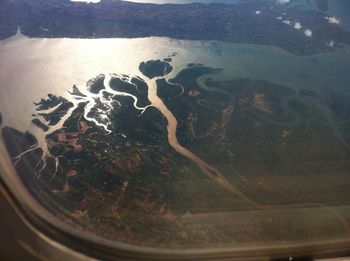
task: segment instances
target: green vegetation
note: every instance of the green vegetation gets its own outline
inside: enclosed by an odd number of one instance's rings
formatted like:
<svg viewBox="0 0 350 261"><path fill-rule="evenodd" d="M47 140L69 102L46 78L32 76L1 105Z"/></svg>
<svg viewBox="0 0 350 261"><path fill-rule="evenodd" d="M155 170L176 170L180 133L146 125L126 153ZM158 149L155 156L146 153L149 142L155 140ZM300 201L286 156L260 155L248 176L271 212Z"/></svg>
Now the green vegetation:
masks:
<svg viewBox="0 0 350 261"><path fill-rule="evenodd" d="M101 74L95 77L96 78L90 79L87 83L87 90L92 93L97 94L102 90L105 89L104 83L105 77L105 75L103 74Z"/></svg>
<svg viewBox="0 0 350 261"><path fill-rule="evenodd" d="M338 47L350 43L350 33L324 19L325 14L317 10L298 8L291 8L286 10L284 5L277 4L275 0L264 1L258 0L243 1L237 4L174 4L156 5L109 0L104 0L97 4L75 3L68 0L61 0L31 1L19 0L15 1L3 0L0 10L0 14L6 22L2 26L0 33L0 39L4 39L15 34L17 27L21 25L22 32L30 37L79 38L135 38L155 36L191 40L210 40L278 46L292 53L303 56L334 51L334 46L328 45L333 40ZM304 35L303 30L297 30L276 18L282 16L293 24L296 21L300 22L304 28L309 28L313 33L311 38ZM320 10L325 10L324 5L318 5ZM257 9L261 11L261 15L256 14ZM218 49L218 55L222 54Z"/></svg>
<svg viewBox="0 0 350 261"><path fill-rule="evenodd" d="M33 118L32 123L41 129L46 132L47 130L48 132L49 127L43 123L38 119L34 119Z"/></svg>
<svg viewBox="0 0 350 261"><path fill-rule="evenodd" d="M173 68L169 63L165 61L155 60L150 60L152 61L142 62L139 66L139 70L146 76L151 79L156 77L163 76L169 73L173 70Z"/></svg>
<svg viewBox="0 0 350 261"><path fill-rule="evenodd" d="M149 105L146 82L139 78L126 75L113 75L109 84L113 91L125 93L121 95L102 90L102 76L88 83L88 90L101 96L93 96L93 103L75 87L72 92L82 99L62 127L46 136L48 154L46 159L41 161L44 151L39 147L23 155L15 165L20 177L36 198L56 216L65 222L76 225L110 239L146 246L167 247L216 247L241 245L247 243L279 243L286 239L295 240L322 239L331 237L346 236L346 229L339 216L350 219L350 210L336 207L337 215L329 207L346 201L349 197L349 181L348 176L350 151L348 147L349 117L345 112L348 107L345 102L335 103L332 99L327 102L315 92L308 90L296 91L290 88L259 80L247 79L221 80L217 77L222 70L193 63L186 67L173 80L157 79L158 94L176 118L178 123L177 136L180 143L219 171L246 196L264 207L258 210L235 194L216 184L205 176L195 163L176 152L168 143L166 118L152 106L144 110L134 107L135 97L139 106ZM37 141L32 135L4 127L3 133L9 153L16 161L16 156L34 146ZM50 113L41 113L48 122L54 122L68 111L70 101L51 95L35 105L42 110L56 108ZM165 65L156 61L149 61L143 72L150 77L160 74L159 65ZM323 216L319 224L314 222L314 215ZM197 79L208 74L212 76L203 82ZM333 115L341 121L334 123L328 115ZM288 208L289 204L303 204L298 207ZM97 82L99 87L89 88ZM92 106L86 115L89 102Z"/></svg>

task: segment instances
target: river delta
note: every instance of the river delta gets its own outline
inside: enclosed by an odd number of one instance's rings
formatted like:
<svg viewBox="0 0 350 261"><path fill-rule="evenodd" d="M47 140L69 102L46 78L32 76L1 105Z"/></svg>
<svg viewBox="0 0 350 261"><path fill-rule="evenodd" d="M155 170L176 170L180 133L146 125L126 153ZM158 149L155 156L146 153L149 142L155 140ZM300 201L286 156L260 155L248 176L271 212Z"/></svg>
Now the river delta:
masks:
<svg viewBox="0 0 350 261"><path fill-rule="evenodd" d="M287 43L267 45L216 41L178 40L163 37L95 39L39 38L25 36L18 30L17 34L0 42L0 47L1 99L1 151L7 150L9 157L0 159L2 166L9 166L36 200L58 220L79 230L83 229L109 240L149 247L175 248L218 248L288 244L299 242L348 239L350 235L349 183L350 155L350 94L348 89L350 61L349 49L345 42L326 48L326 42L308 49L310 37L301 32L304 52ZM345 38L346 32L336 28Z"/></svg>

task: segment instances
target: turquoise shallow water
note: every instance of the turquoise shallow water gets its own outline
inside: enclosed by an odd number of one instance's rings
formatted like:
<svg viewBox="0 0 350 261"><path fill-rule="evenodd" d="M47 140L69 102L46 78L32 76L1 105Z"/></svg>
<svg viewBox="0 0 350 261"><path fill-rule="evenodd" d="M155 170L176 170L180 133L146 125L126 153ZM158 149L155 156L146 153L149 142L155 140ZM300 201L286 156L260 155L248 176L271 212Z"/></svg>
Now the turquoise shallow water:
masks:
<svg viewBox="0 0 350 261"><path fill-rule="evenodd" d="M185 149L171 143L177 127L172 124L169 142L176 150L196 164L189 168L185 163L172 177L166 172L160 172L160 179L156 171L140 172L132 169L133 151L120 152L116 144L98 148L93 155L107 153L118 159L124 157L135 180L123 175L127 171L113 173L98 167L99 180L92 182L89 188L95 189L100 184L122 184L121 191L128 189L130 197L125 200L121 209L116 208L114 193L111 202L103 201L103 210L88 208L69 213L63 203L64 216L76 218L78 228L85 221L96 235L134 244L140 244L126 233L112 235L115 226L119 230L120 219L128 225L134 225L136 234L150 238L160 237L160 231L164 231L170 246L177 239L172 237L176 232L189 247L197 247L198 242L209 235L218 235L221 241L208 237L206 244L199 247L237 247L246 246L247 242L255 246L280 243L299 243L308 240L342 238L344 234L342 221L350 216L347 201L349 197L348 154L344 152L347 148L349 116L331 114L329 103L349 101L350 63L350 50L348 46L337 48L333 52L303 57L294 55L278 47L270 46L209 41L189 41L155 37L132 39L80 39L58 38L30 38L19 33L14 36L0 42L0 111L4 118L3 126L8 126L34 134L41 148L48 151L47 133L30 122L37 112L34 103L49 93L75 101L69 91L74 83L81 90L87 90L87 80L102 73L108 76L112 74L143 77L139 66L141 62L171 57L172 72L168 74L171 80L190 64L201 64L211 67L224 69L219 73L202 75L187 87L189 100L181 101L185 95L171 107L171 98L167 101L176 120L191 128L194 137ZM1 135L0 148L0 165L8 181L16 178ZM85 167L69 174L64 190L52 190L53 193L67 193L69 189L80 190L73 179L87 177ZM61 121L49 129L51 133L59 131L58 141L67 137L63 122L71 116L68 112ZM105 137L110 143L114 139L104 133L98 137L98 141L82 135L83 141L102 145ZM162 196L152 201L142 202L144 188ZM279 105L279 99L287 117L280 120L274 113L273 105ZM239 103L226 103L226 99L216 98L218 93L240 97ZM242 199L259 210L247 213L239 210L247 208L241 203ZM215 132L230 128L234 130L220 133L231 135L223 142ZM273 203L274 209L265 211L263 216L255 200L265 208ZM294 0L292 8L299 3L304 9L313 8L301 0ZM101 229L98 223L110 217L112 223ZM99 196L87 190L86 198L99 200ZM179 142L186 141L187 135L179 129ZM147 140L139 153L147 158ZM152 234L144 224L152 224L158 229ZM213 166L220 168L220 172L215 171L215 178L208 172ZM201 120L213 124L210 126L192 124ZM202 227L210 228L204 235L195 231ZM283 98L282 90L292 93L292 98ZM291 205L289 210L286 204L306 202L310 205ZM151 90L156 91L154 81L148 81ZM218 82L217 90L206 82ZM163 247L153 241L144 245ZM309 204L315 202L325 203L326 207ZM126 133L123 138L132 139L132 132ZM168 219L170 226L163 230L163 225ZM226 157L225 162L212 156ZM163 114L171 121L169 114L163 110ZM200 158L191 155L187 150L196 153ZM186 229L176 227L179 221ZM174 1L178 3L193 2L185 0ZM254 86L242 85L246 80ZM230 126L228 119L229 115L234 122ZM203 2L233 2L208 0ZM86 222L82 214L92 219ZM156 170L166 169L157 164ZM271 89L274 84L281 85L276 89ZM190 236L196 240L185 242ZM54 156L56 165L60 156ZM159 164L168 161L160 158ZM329 12L336 10L333 4ZM93 106L94 99L87 100ZM228 190L222 192L219 185ZM115 215L116 209L123 215ZM61 203L57 201L50 209ZM226 106L231 105L221 111L221 106ZM324 217L316 222L315 217ZM155 1L161 4L169 1ZM216 116L209 109L214 108ZM118 183L113 178L118 175Z"/></svg>
<svg viewBox="0 0 350 261"><path fill-rule="evenodd" d="M223 81L237 79L257 79L293 88L297 94L300 90L314 91L320 99L327 98L327 94L330 89L346 97L349 79L350 58L345 49L338 49L333 53L304 57L295 56L277 47L230 43L171 40L167 38L111 39L50 39L30 38L19 34L0 42L0 72L1 86L10 86L0 89L0 109L4 117L4 124L23 131L28 130L35 135L42 148L47 147L44 133L30 123L35 108L33 103L49 93L69 98L67 92L74 83L84 91L87 79L104 72L105 76L113 73L141 76L138 63L152 59L162 59L176 53L171 62L174 69L168 76L173 79L189 63L199 63L216 68L224 68L222 72L212 76L214 80ZM173 216L189 225L191 230L201 226L221 228L220 235L228 228L244 219L249 221L248 231L235 229L231 235L238 233L248 235L248 239L256 245L285 240L285 235L280 236L279 232L284 230L285 223L297 231L297 239L304 238L304 234L298 231L300 224L321 238L325 225L330 226L329 230L337 232L326 238L337 238L343 235L337 216L333 215L325 208L317 210L311 208L304 210L285 209L266 214L275 222L268 226L273 228L260 232L261 222L259 215L243 216L236 208L235 198L226 193L227 200L222 200L224 194L220 194L220 187L210 183L210 190L207 189L207 180L202 181L203 174L199 173L198 178L180 183L167 183L171 189L181 183L185 189L176 194L176 200L160 202L169 202L178 208ZM340 199L348 178L335 168L321 176L312 175L313 169L306 165L309 175L297 174L290 177L283 172L277 175L263 172L248 172L239 159L231 161L238 166L243 182L249 189L249 193L260 201L261 196L272 192L269 202L283 196L286 202L290 199L290 195L302 195L301 191L309 191L313 198L320 197L324 199L326 190L337 191ZM211 204L201 205L207 200L195 200L187 207L188 195L203 195L196 191L202 192L215 204L215 208ZM9 177L14 177L9 157L0 158L0 164ZM331 116L327 120L327 124L337 137L343 139L335 121ZM327 116L327 107L322 103L314 100L318 110ZM225 242L221 246L244 246L245 240L237 243ZM314 222L314 216L329 216L326 221ZM282 126L287 130L295 126L283 122L271 130ZM226 174L231 167L231 162L222 165ZM49 130L54 131L62 128L62 122ZM0 138L0 154L5 154L3 144ZM307 164L289 161L291 165L281 167ZM234 208L228 207L223 202L233 202ZM260 121L269 121L270 114L265 118L260 117ZM265 187L261 180L267 180L270 186ZM211 159L206 161L213 165L219 163ZM157 181L153 175L151 181L147 180L147 184ZM225 181L224 186L235 192ZM123 242L127 240L118 236L117 240ZM105 236L99 229L96 234ZM331 183L330 187L323 187L327 183ZM234 83L231 88L240 87ZM149 217L145 211L142 217ZM329 196L328 202L335 199ZM349 213L347 207L343 213ZM241 122L233 127L240 127ZM156 218L156 225L161 224ZM205 76L197 81L205 80ZM318 165L325 162L317 161Z"/></svg>
<svg viewBox="0 0 350 261"><path fill-rule="evenodd" d="M91 228L93 234L105 239L145 246L201 248L260 246L279 243L293 244L320 239L342 239L349 224L341 224L350 214L347 202L349 195L348 135L350 125L344 125L350 118L344 113L339 113L339 118L328 108L340 100L343 104L336 109L348 112L350 69L350 48L338 46L333 52L301 57L274 46L206 41L189 41L155 37L132 39L98 39L30 38L19 33L0 42L0 104L0 111L3 116L3 125L32 133L45 154L42 160L32 160L33 176L38 180L49 159L55 164L47 171L50 181L62 174L63 188L51 186L49 197L40 197L35 194L35 198L63 222L69 221L79 229ZM168 121L167 132L156 114L137 115L131 110L122 108L123 102L113 103L105 98L115 93L109 89L104 99L88 93L87 80L104 73L107 79L114 75L123 75L124 83L134 76L144 77L139 63L170 58L173 71L167 74L168 79L174 79L191 63L224 69L218 73L210 75L180 77L171 88L182 87L183 94L164 96L165 107L157 96L157 82L145 79L149 100ZM38 119L37 107L32 103L39 101L49 93L66 98L76 106L85 98L75 99L69 92L74 84L86 94L84 113L78 112L72 117L75 107L71 107L58 123L52 124L47 132L31 122L34 117ZM10 187L19 190L19 181L11 181L19 177L33 191L39 186L37 181L30 183L27 170L15 174L3 143L16 139L3 135L0 140L0 162L1 173ZM78 152L83 149L89 154L89 164L74 165L87 159L72 151L71 147ZM60 163L63 153L54 154L53 146L68 152L66 162ZM22 159L26 148L10 156L14 159ZM76 126L74 133L66 129L65 122L74 118L78 121L68 124L69 129ZM115 127L109 136L107 123L113 121ZM69 165L64 171L58 172L63 164ZM320 202L326 206L320 208L312 202ZM148 137L155 139L158 143L149 143ZM81 207L85 199L90 200L88 205ZM44 112L50 113L58 107L52 107ZM253 207L260 211L245 212ZM154 238L158 241L148 241L142 238ZM93 110L102 114L88 115ZM324 217L315 223L315 217ZM140 123L144 116L150 118ZM136 237L128 235L133 230ZM203 235L202 228L209 229ZM101 124L98 117L106 122Z"/></svg>
<svg viewBox="0 0 350 261"><path fill-rule="evenodd" d="M4 124L24 131L33 127L30 123L33 106L33 101L39 100L43 93L54 93L58 95L65 95L72 85L84 86L87 79L100 73L129 73L133 75L138 75L138 64L142 61L152 59L162 59L174 51L179 54L172 60L177 68L182 68L192 62L199 63L218 68L224 68L223 73L215 76L225 80L245 78L259 79L290 87L297 90L304 89L326 94L331 90L342 93L348 93L347 84L350 80L348 72L350 66L349 51L345 49L340 49L332 53L306 57L298 57L276 47L244 44L213 42L185 41L173 40L166 38L114 39L85 40L81 39L49 39L29 38L22 35L17 35L0 43L0 62L1 82L3 86L12 86L0 90L0 110L3 114ZM21 106L13 106L8 102L15 100L20 101ZM37 82L38 75L42 75L41 82ZM26 89L31 86L31 92L29 95ZM109 59L111 52L116 59ZM15 74L11 68L17 68ZM13 59L16 54L17 58Z"/></svg>

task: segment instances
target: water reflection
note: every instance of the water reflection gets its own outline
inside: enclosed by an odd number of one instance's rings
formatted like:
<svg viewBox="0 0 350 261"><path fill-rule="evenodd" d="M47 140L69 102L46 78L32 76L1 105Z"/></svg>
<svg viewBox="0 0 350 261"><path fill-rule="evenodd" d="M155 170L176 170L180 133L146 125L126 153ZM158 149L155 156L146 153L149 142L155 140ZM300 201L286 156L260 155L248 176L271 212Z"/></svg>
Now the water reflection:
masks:
<svg viewBox="0 0 350 261"><path fill-rule="evenodd" d="M3 128L9 150L21 178L40 202L66 222L70 220L106 238L148 246L177 247L221 247L282 242L287 237L291 243L304 240L348 237L349 207L343 206L348 198L349 119L348 90L350 58L343 48L332 53L302 58L274 47L214 42L180 41L163 38L82 40L78 39L32 39L18 34L0 43L0 111L3 117L2 127L8 126L17 130ZM63 109L64 115L48 131L31 123L32 117L47 116L62 105L70 102L74 105ZM23 171L25 160L37 171L33 178ZM147 61L166 66L162 69L151 67L151 74L145 73ZM324 216L323 220L314 223L315 215ZM44 153L35 150L34 138ZM28 155L17 153L19 149L26 149ZM33 133L35 138L26 136L25 131ZM45 97L51 93L59 99Z"/></svg>
<svg viewBox="0 0 350 261"><path fill-rule="evenodd" d="M33 131L30 126L29 120L33 110L32 102L40 99L43 93L53 93L65 96L72 85L85 86L86 80L101 73L128 72L133 75L139 75L138 66L141 61L163 58L174 52L179 53L173 58L174 70L169 77L175 76L178 72L178 68L182 68L189 63L202 63L218 68L226 68L223 72L214 76L222 79L235 78L252 78L265 80L299 89L311 89L318 92L323 91L331 87L340 91L348 91L344 87L350 78L346 72L349 67L349 54L339 50L333 53L303 58L292 55L278 48L239 44L218 43L173 40L164 38L120 39L98 39L94 40L82 39L32 39L17 33L17 35L1 42L0 50L1 66L0 71L2 84L0 110L4 115L4 125L12 126L22 131L27 130ZM14 100L18 101L19 106L11 106ZM222 55L217 54L218 47ZM269 60L269 67L265 62Z"/></svg>

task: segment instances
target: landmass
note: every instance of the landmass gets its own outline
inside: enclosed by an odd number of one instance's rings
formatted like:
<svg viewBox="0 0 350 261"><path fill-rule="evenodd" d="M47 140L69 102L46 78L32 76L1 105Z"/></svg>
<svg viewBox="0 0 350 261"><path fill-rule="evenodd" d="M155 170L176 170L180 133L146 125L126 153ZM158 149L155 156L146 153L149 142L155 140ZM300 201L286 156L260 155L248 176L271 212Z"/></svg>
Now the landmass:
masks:
<svg viewBox="0 0 350 261"><path fill-rule="evenodd" d="M139 70L146 76L151 79L156 77L163 76L169 73L173 70L172 66L166 61L154 60L151 61L143 62L139 65Z"/></svg>
<svg viewBox="0 0 350 261"><path fill-rule="evenodd" d="M4 39L14 35L20 26L22 33L31 37L39 37L58 38L62 37L77 38L108 38L112 37L133 38L156 36L193 40L213 40L231 42L270 45L277 46L297 55L303 56L334 51L335 44L339 47L350 42L350 33L344 30L338 25L329 23L325 18L325 14L321 11L327 8L327 1L317 1L320 11L312 10L301 10L296 7L285 10L285 5L277 4L275 0L265 1L256 0L242 1L237 4L166 4L162 5L152 4L133 3L121 1L104 0L99 3L93 4L74 2L67 0L28 1L22 0L3 0L0 9L0 16L2 21L0 25L0 39ZM302 25L303 30L296 30L293 25L298 23Z"/></svg>
<svg viewBox="0 0 350 261"><path fill-rule="evenodd" d="M32 122L34 124L38 127L42 129L42 130L46 132L47 131L49 130L49 127L42 122L41 120L36 118L37 119L33 119Z"/></svg>
<svg viewBox="0 0 350 261"><path fill-rule="evenodd" d="M163 62L157 61L145 61L140 64L141 76L113 74L102 83L100 75L88 80L85 91L73 86L71 99L51 95L34 104L50 122L60 121L56 125L48 124L49 129L45 137L46 147L39 147L38 137L5 126L2 131L6 146L20 178L37 200L62 221L90 231L106 238L143 246L180 248L187 247L214 247L231 246L247 243L279 243L287 238L293 241L348 237L350 214L346 209L331 210L324 206L346 201L349 197L349 181L348 176L350 151L349 146L350 108L346 102L334 103L338 98L336 92L328 104L323 103L318 94L309 90L298 90L257 79L220 80L214 76L223 70L192 62L171 79L157 67L171 68L171 60ZM147 91L155 80L157 85L158 95L177 120L177 136L179 143L203 161L207 166L218 169L216 179L205 174L200 165L191 158L179 153L169 142L166 116L148 100ZM320 216L326 217L328 221L319 226L314 221L314 214L307 213L316 207ZM68 103L74 104L73 111L52 109ZM341 120L334 126L328 117L329 112ZM232 184L240 193L232 190L225 184ZM97 80L99 88L90 88ZM46 113L51 110L57 113Z"/></svg>
<svg viewBox="0 0 350 261"><path fill-rule="evenodd" d="M105 75L104 74L101 74L92 79L87 82L87 90L92 93L97 94L102 90L105 89L104 83L105 77ZM78 94L79 96L79 91Z"/></svg>
<svg viewBox="0 0 350 261"><path fill-rule="evenodd" d="M315 0L317 8L322 11L328 11L328 0Z"/></svg>

